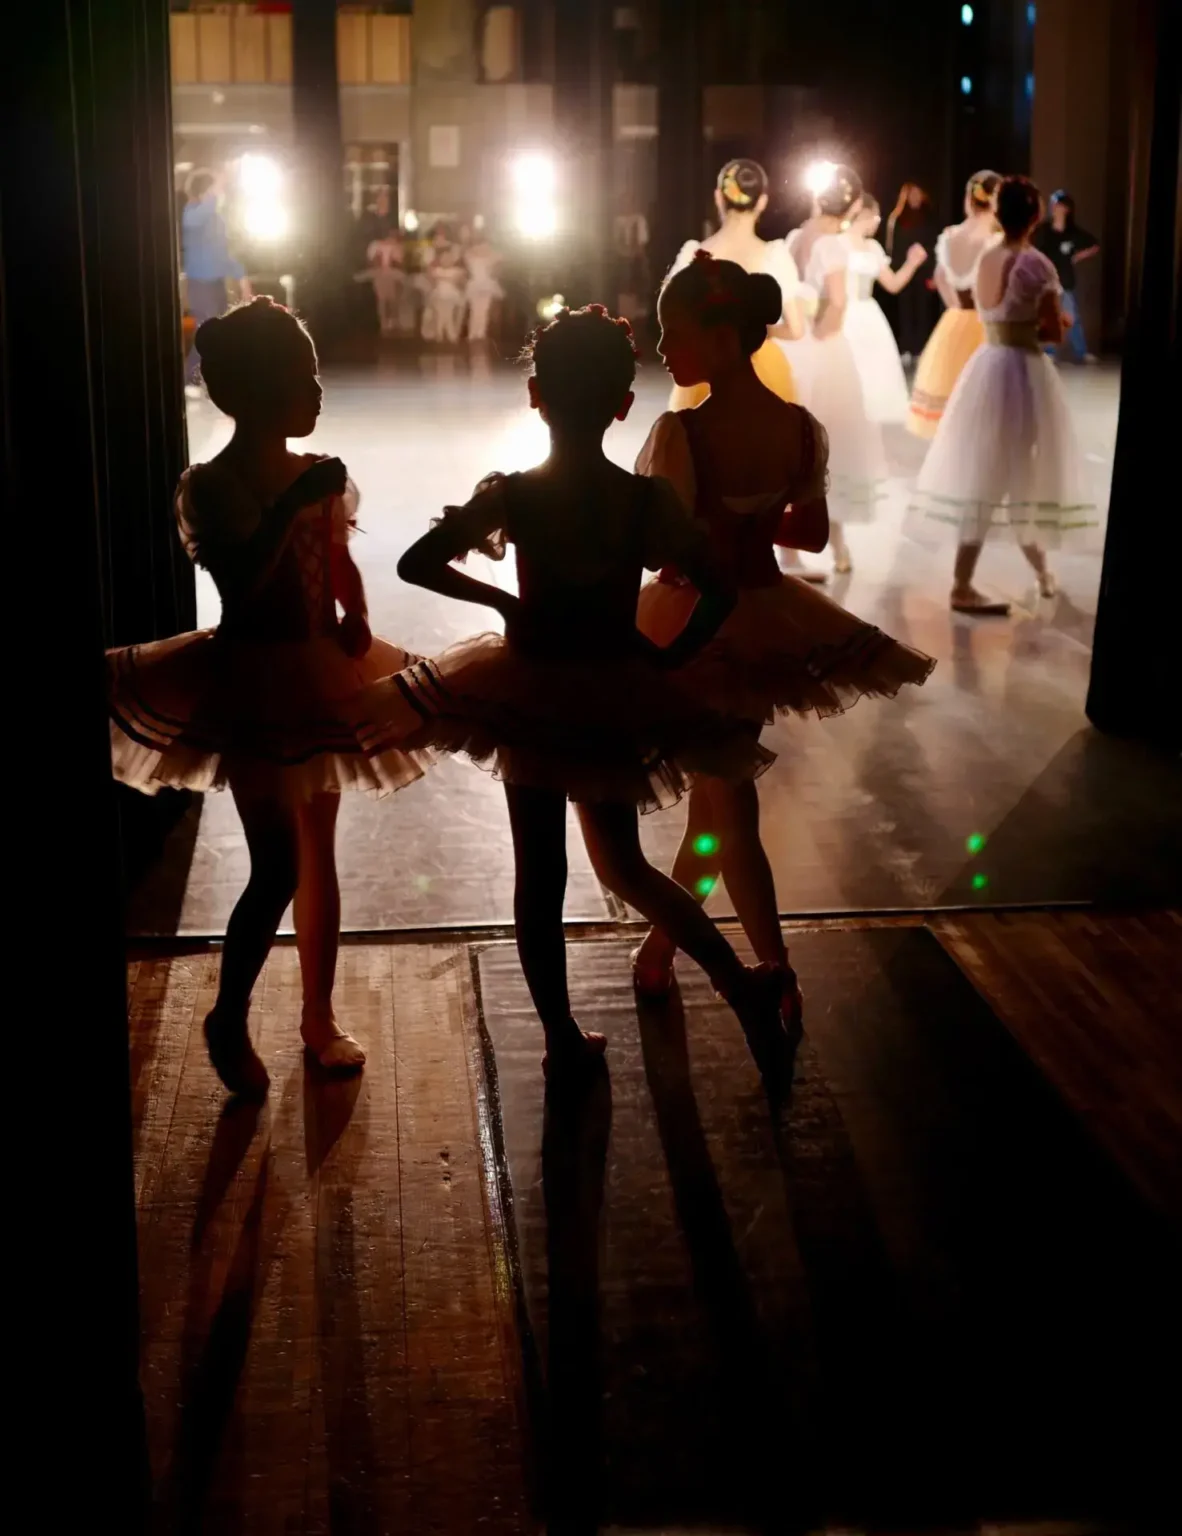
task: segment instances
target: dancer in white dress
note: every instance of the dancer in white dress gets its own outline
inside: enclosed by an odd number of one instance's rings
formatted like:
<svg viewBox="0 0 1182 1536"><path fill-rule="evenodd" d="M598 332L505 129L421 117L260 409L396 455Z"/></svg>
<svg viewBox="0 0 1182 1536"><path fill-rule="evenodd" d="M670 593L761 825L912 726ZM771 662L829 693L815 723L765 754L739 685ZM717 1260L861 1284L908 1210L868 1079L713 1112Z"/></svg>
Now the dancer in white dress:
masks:
<svg viewBox="0 0 1182 1536"><path fill-rule="evenodd" d="M718 261L732 261L749 273L765 272L777 281L784 305L779 323L769 327L766 343L754 354L753 365L761 382L786 403L797 403L800 394L783 343L803 336L804 320L798 299L799 277L795 263L783 240L765 241L755 231L768 202L768 177L758 162L743 159L727 162L718 175L714 199L720 222L720 228L703 242L686 241L668 275L672 277L689 265L697 251L705 250ZM669 409L680 410L699 405L709 396L707 383L687 389L674 385Z"/></svg>
<svg viewBox="0 0 1182 1536"><path fill-rule="evenodd" d="M909 393L899 352L891 326L873 293L876 282L895 295L904 289L927 259L927 251L921 244L912 244L902 265L895 271L883 247L874 237L881 221L881 209L875 198L865 193L861 210L849 226L851 291L844 329L852 345L861 380L869 419L880 424L901 424L907 416Z"/></svg>
<svg viewBox="0 0 1182 1536"><path fill-rule="evenodd" d="M1045 549L1057 547L1064 533L1096 525L1095 508L1086 501L1081 482L1081 459L1061 382L1042 346L1060 341L1068 324L1060 303L1060 286L1053 264L1029 242L1041 213L1041 196L1034 184L1022 176L1004 179L997 195L997 214L1004 240L983 255L977 271L976 302L985 330L985 342L969 359L955 387L917 482L917 501L934 524L955 531L958 540L951 605L956 612L1006 615L1010 605L985 598L972 583L984 541L1004 529L1016 539L1037 577L1041 596L1053 597L1057 586L1046 560Z"/></svg>
<svg viewBox="0 0 1182 1536"><path fill-rule="evenodd" d="M852 571L852 561L844 533L845 524L870 522L884 493L887 469L880 425L868 416L860 374L845 326L853 292L850 245L844 233L862 206L862 186L857 174L846 166L835 166L830 185L817 195L816 213L795 233L791 249L807 287L817 291L818 303L806 351L802 401L825 428L830 441L830 542L837 574Z"/></svg>
<svg viewBox="0 0 1182 1536"><path fill-rule="evenodd" d="M500 254L490 242L482 237L465 247L464 259L468 275L467 290L468 312L468 339L476 344L487 341L490 314L493 302L504 297L504 290L494 274L501 261Z"/></svg>
<svg viewBox="0 0 1182 1536"><path fill-rule="evenodd" d="M422 335L424 340L454 344L460 340L466 304L467 273L459 247L444 239L436 244L426 272L428 284L422 320Z"/></svg>

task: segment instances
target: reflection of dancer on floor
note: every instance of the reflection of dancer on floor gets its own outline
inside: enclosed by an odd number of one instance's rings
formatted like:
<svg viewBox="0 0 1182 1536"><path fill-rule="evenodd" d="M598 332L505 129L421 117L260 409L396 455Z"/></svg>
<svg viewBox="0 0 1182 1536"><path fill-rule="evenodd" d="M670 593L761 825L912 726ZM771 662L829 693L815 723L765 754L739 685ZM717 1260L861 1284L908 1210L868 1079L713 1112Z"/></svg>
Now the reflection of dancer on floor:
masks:
<svg viewBox="0 0 1182 1536"><path fill-rule="evenodd" d="M893 270L886 252L874 236L882 219L878 200L865 193L860 211L851 222L848 237L851 249L850 272L850 300L843 327L852 347L862 384L867 413L872 421L882 424L901 424L906 418L909 396L899 351L889 323L873 292L876 283L895 295L902 291L928 259L923 245L912 244L901 267Z"/></svg>
<svg viewBox="0 0 1182 1536"><path fill-rule="evenodd" d="M984 343L967 363L955 387L918 479L917 495L929 518L955 531L958 539L951 604L957 612L1006 615L1010 605L985 598L972 584L983 542L1003 528L1015 538L1037 576L1041 596L1052 597L1057 587L1046 561L1045 548L1057 546L1063 532L1095 524L1094 509L1085 502L1081 482L1081 459L1062 386L1054 365L1041 348L1060 341L1069 323L1061 308L1059 283L1053 264L1030 244L1040 213L1040 192L1027 178L1009 177L1000 184L996 211L1005 239L982 254L976 274L976 301L985 331Z"/></svg>
<svg viewBox="0 0 1182 1536"><path fill-rule="evenodd" d="M567 876L566 801L575 801L592 865L604 885L672 934L706 971L751 1033L773 1038L779 1031L780 974L747 969L691 896L646 861L638 837L637 808L673 800L696 770L747 780L770 759L741 724L706 711L668 670L692 656L712 636L734 600L715 574L705 543L670 487L620 471L603 454L604 431L630 409L636 360L628 329L597 306L558 318L535 337L530 397L550 429L551 453L545 462L527 473L492 478L464 508L453 509L401 559L400 576L449 597L494 608L506 618L507 635L485 634L462 643L384 689L391 737L415 733L431 744L493 762L506 787L516 860L515 922L522 966L545 1032L549 1072L579 1068L604 1050L604 1037L581 1031L570 1010L562 913ZM681 637L664 652L643 641L634 624L642 569L671 561L693 572L703 595ZM504 549L506 539L515 546L520 598L452 569L451 562L480 547Z"/></svg>
<svg viewBox="0 0 1182 1536"><path fill-rule="evenodd" d="M974 286L978 265L984 253L1000 241L995 213L995 200L1001 178L993 171L980 171L966 185L963 222L942 231L936 242L936 285L946 307L921 356L916 371L906 426L913 435L928 439L933 438L961 371L984 339L983 325L975 309Z"/></svg>
<svg viewBox="0 0 1182 1536"><path fill-rule="evenodd" d="M202 791L229 785L241 818L251 862L250 877L227 925L217 1002L204 1026L216 1072L232 1092L262 1094L268 1085L267 1071L251 1045L247 1022L251 993L292 898L303 986L302 1039L324 1069L356 1071L366 1060L362 1047L338 1026L331 1006L341 919L334 842L340 790L358 788L384 795L419 777L427 759L398 751L366 755L340 706L366 683L408 663L407 653L369 634L363 583L347 547L358 498L339 460L290 453L285 440L313 432L322 403L315 352L307 331L288 310L262 297L200 327L196 342L210 399L236 421L233 438L214 460L184 472L175 504L182 538L191 557L211 573L222 599L220 628L109 653L113 768L118 779L151 795L165 786Z"/></svg>
<svg viewBox="0 0 1182 1536"><path fill-rule="evenodd" d="M923 683L933 664L930 659L896 642L777 567L773 543L779 538L816 551L827 541L827 440L822 426L802 407L781 402L762 386L752 367L751 353L761 340L765 277L745 274L731 263L698 261L668 282L660 298L661 355L678 384L710 383L710 397L697 410L664 414L656 422L637 464L640 472L667 478L709 533L715 558L738 586L738 603L710 645L685 667L685 681L704 702L742 714L755 734L778 714L825 716L838 713L863 696L890 696L906 683ZM800 1000L781 932L772 871L760 840L758 795L753 782L727 784L703 775L694 779L685 833L672 872L676 880L703 900L721 877L757 958L782 969L788 979L785 1000L788 1027L799 1027ZM668 569L642 589L638 611L639 627L658 645L674 644L693 612L698 597L686 572ZM648 996L669 991L676 945L673 936L655 927L633 958L637 989Z"/></svg>
<svg viewBox="0 0 1182 1536"><path fill-rule="evenodd" d="M846 166L835 166L830 184L817 195L815 213L792 236L792 250L806 286L819 296L805 352L803 402L825 428L830 442L830 539L835 571L842 575L852 570L852 560L844 532L846 524L872 521L878 499L885 493L886 463L880 426L868 416L859 370L845 326L854 291L850 244L844 232L861 209L862 189L858 176Z"/></svg>
<svg viewBox="0 0 1182 1536"><path fill-rule="evenodd" d="M675 273L686 267L700 249L718 259L733 262L750 273L765 272L776 280L781 296L781 312L768 327L767 333L752 362L763 384L786 402L799 398L786 352L778 343L801 338L805 326L798 296L799 280L796 266L783 240L765 241L755 232L768 202L768 178L762 166L751 160L729 161L719 173L714 197L721 227L703 242L689 241L683 246L671 271ZM675 384L669 408L684 409L701 403L709 391L706 383L686 390Z"/></svg>

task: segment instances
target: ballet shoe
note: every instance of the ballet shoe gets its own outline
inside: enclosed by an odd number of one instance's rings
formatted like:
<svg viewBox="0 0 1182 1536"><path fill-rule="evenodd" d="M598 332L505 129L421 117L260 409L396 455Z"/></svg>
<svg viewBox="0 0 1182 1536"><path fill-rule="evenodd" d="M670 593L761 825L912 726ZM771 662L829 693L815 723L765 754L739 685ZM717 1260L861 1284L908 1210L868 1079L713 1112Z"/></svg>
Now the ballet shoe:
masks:
<svg viewBox="0 0 1182 1536"><path fill-rule="evenodd" d="M261 1099L267 1094L270 1081L265 1065L254 1050L250 1039L245 1016L241 1020L228 1022L215 1007L206 1017L203 1028L209 1058L219 1079L231 1094L252 1099Z"/></svg>
<svg viewBox="0 0 1182 1536"><path fill-rule="evenodd" d="M675 974L672 962L667 968L651 965L645 965L641 960L643 946L639 946L630 953L630 960L634 992L639 998L650 1001L661 1001L669 997L675 985Z"/></svg>
<svg viewBox="0 0 1182 1536"><path fill-rule="evenodd" d="M1038 585L1040 596L1045 599L1054 598L1058 593L1059 589L1057 580L1053 572L1046 570L1038 576Z"/></svg>
<svg viewBox="0 0 1182 1536"><path fill-rule="evenodd" d="M765 963L755 967L744 967L744 977L739 987L725 998L737 1015L757 1067L770 1090L779 1091L790 1082L800 1023L800 996L795 974L790 968L775 967Z"/></svg>
<svg viewBox="0 0 1182 1536"><path fill-rule="evenodd" d="M366 1063L366 1052L356 1039L338 1028L333 1020L332 1027L335 1032L326 1045L319 1047L309 1042L306 1025L301 1026L301 1035L304 1040L306 1058L309 1064L330 1075L347 1075L361 1071Z"/></svg>
<svg viewBox="0 0 1182 1536"><path fill-rule="evenodd" d="M953 596L949 602L952 612L978 616L987 616L1008 617L1011 612L1011 605L1007 601L990 599L975 591L960 597Z"/></svg>
<svg viewBox="0 0 1182 1536"><path fill-rule="evenodd" d="M541 1063L544 1078L551 1083L575 1081L585 1078L589 1073L602 1065L606 1051L607 1037L602 1033L583 1030L576 1025L577 1044L575 1037L558 1049L548 1048Z"/></svg>
<svg viewBox="0 0 1182 1536"><path fill-rule="evenodd" d="M852 573L852 559L848 549L844 549L834 555L834 572L838 575L847 575Z"/></svg>
<svg viewBox="0 0 1182 1536"><path fill-rule="evenodd" d="M785 1035L789 1043L795 1048L803 1037L803 1013L804 1001L797 974L790 964L782 969L782 988L781 1019Z"/></svg>

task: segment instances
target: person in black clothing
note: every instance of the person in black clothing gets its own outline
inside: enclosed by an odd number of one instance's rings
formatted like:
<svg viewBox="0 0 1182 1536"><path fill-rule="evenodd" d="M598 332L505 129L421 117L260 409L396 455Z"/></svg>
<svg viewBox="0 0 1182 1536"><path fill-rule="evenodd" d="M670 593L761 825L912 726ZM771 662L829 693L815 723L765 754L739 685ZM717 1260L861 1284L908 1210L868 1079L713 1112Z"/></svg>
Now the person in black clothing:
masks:
<svg viewBox="0 0 1182 1536"><path fill-rule="evenodd" d="M1059 189L1050 197L1049 217L1038 225L1032 244L1053 262L1062 288L1061 309L1071 324L1063 343L1077 363L1094 362L1095 358L1089 351L1076 297L1076 267L1080 262L1094 257L1099 251L1099 240L1076 223L1074 200L1068 192ZM1052 354L1058 349L1048 346L1047 351Z"/></svg>
<svg viewBox="0 0 1182 1536"><path fill-rule="evenodd" d="M939 227L929 195L918 183L906 182L902 186L895 206L886 223L885 248L893 266L905 264L907 254L913 245L921 245L930 254L898 296L895 304L897 341L902 360L906 366L922 352L937 318L939 304L934 288L934 250Z"/></svg>

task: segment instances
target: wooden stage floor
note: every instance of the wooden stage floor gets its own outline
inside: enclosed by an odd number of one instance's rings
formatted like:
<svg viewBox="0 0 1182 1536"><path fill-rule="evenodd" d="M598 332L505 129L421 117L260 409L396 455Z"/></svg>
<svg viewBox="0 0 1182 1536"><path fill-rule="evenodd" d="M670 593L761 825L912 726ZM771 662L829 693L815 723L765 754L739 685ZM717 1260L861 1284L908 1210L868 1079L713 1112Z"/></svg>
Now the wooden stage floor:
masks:
<svg viewBox="0 0 1182 1536"><path fill-rule="evenodd" d="M143 950L129 967L145 1387L159 1533L537 1532L549 1485L554 1530L596 1530L596 1517L648 1530L798 1529L806 1507L786 1478L774 1526L706 1524L669 1500L660 1474L681 1451L659 1409L670 1335L632 1327L604 1333L598 1346L618 1385L617 1409L646 1403L626 1428L648 1450L652 1473L623 1474L617 1419L592 1411L582 1449L604 1436L600 1484L572 1505L555 1499L554 1479L569 1467L546 1390L544 1333L532 1287L546 1255L540 1155L521 1177L520 1151L541 1143L539 1043L519 1003L520 979L507 943L350 942L342 953L338 1010L371 1054L362 1080L320 1083L306 1074L298 1044L299 980L294 949L278 947L264 974L253 1022L274 1083L264 1107L227 1106L204 1056L200 1025L216 987L217 950ZM856 1270L868 1306L879 1315L905 1282L914 1325L947 1327L958 1274L927 1260L957 1250L958 1171L937 1140L892 1162L890 1125L917 1117L965 1141L996 1134L991 1121L959 1118L957 1093L980 1116L967 1068L993 1062L997 1147L1010 1126L1037 1132L1041 1092L1052 1143L1037 1150L1094 1209L1096 1256L1110 1243L1172 1255L1182 1222L1182 920L1176 912L1132 915L1030 913L815 925L800 931L813 1023L804 1050L815 1053L785 1112L811 1147L830 1120L832 1146L850 1144L872 1200L862 1213L879 1262ZM742 1046L694 977L682 980L693 1078L672 1076L698 1103L700 1137L688 1139L635 1042L638 1017L617 974L626 943L619 931L571 947L583 1021L609 1027L614 1151L599 1237L594 1218L582 1269L616 1285L589 1303L610 1322L656 1285L672 1337L701 1307L731 1341L770 1330L769 1362L798 1344L812 1352L806 1374L831 1405L853 1344L827 1344L823 1319L775 1333L801 1285L827 1274L840 1294L849 1244L848 1157L775 1169L760 1149L770 1145ZM905 1071L896 1037L914 985L958 999L940 1025L946 1054L962 1034L985 1042L948 1077ZM789 1191L792 1243L737 1217L765 1187ZM994 1201L993 1157L970 1158L964 1205L1008 1232ZM1154 1263L1138 1319L1096 1317L1095 1329L1151 1327L1164 1272ZM692 1341L679 1351L689 1400L711 1378ZM879 1004L849 988L868 954L883 973ZM968 1489L958 1533L1028 1510L975 1509ZM1167 1365L1162 1351L1138 1364L1147 1392ZM1055 1536L1099 1512L1058 1509ZM659 1080L675 1040L657 1028ZM812 1526L837 1519L841 1500L828 1496ZM919 971L894 962L922 940ZM710 1484L725 1495L739 1473L722 1471ZM635 1259L621 1291L612 1262ZM928 1255L918 1285L907 1254Z"/></svg>

